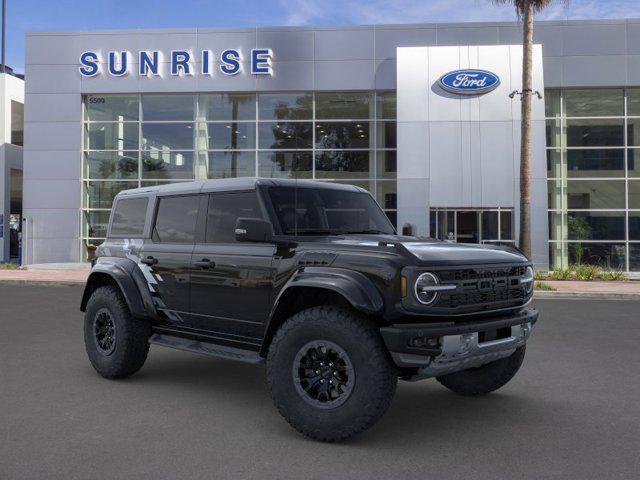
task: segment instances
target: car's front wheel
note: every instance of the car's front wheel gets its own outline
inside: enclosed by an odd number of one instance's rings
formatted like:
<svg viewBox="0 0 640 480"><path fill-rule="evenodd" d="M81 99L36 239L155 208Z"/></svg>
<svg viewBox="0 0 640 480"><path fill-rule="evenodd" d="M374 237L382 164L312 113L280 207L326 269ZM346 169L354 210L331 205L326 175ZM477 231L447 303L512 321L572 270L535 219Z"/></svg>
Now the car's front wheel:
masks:
<svg viewBox="0 0 640 480"><path fill-rule="evenodd" d="M132 317L130 313L126 302L118 288L114 286L104 286L96 289L92 294L87 304L84 322L84 336L86 352L92 365L97 372L104 377L113 379L126 377L135 373L144 365L149 349L150 324L146 321Z"/></svg>
<svg viewBox="0 0 640 480"><path fill-rule="evenodd" d="M349 310L332 306L320 306L299 312L284 323L273 339L267 359L267 372L269 388L276 407L287 421L300 432L316 440L327 441L344 440L369 428L382 416L391 403L397 385L397 371L384 345L377 328L373 323Z"/></svg>

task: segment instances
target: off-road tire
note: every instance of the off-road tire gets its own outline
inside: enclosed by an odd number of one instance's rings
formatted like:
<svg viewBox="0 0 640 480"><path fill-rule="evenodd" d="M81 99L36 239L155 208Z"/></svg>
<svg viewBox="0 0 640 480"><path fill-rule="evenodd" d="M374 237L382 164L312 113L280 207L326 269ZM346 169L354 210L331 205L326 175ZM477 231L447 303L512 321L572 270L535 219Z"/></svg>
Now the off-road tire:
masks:
<svg viewBox="0 0 640 480"><path fill-rule="evenodd" d="M151 332L149 323L141 319L133 318L129 310L126 302L118 288L113 286L104 286L96 289L92 294L87 304L84 323L84 335L86 352L93 367L101 375L106 378L115 379L127 377L137 372L144 365L149 349L148 340ZM98 313L107 310L115 326L115 346L112 352L106 355L100 351L94 338L94 319Z"/></svg>
<svg viewBox="0 0 640 480"><path fill-rule="evenodd" d="M267 359L267 379L271 395L278 410L288 423L301 433L316 440L330 442L344 440L364 431L376 423L389 407L395 393L398 372L390 357L377 328L373 322L350 310L335 306L320 306L301 311L290 318L281 326L271 343ZM306 401L295 385L294 364L301 349L310 342L325 341L335 344L346 353L353 367L354 379L352 390L341 405L326 409L315 407Z"/></svg>
<svg viewBox="0 0 640 480"><path fill-rule="evenodd" d="M509 382L513 378L520 368L523 362L526 350L526 346L521 346L510 356L490 363L482 366L438 377L437 380L448 389L458 394L468 396L478 396L490 393L500 388Z"/></svg>

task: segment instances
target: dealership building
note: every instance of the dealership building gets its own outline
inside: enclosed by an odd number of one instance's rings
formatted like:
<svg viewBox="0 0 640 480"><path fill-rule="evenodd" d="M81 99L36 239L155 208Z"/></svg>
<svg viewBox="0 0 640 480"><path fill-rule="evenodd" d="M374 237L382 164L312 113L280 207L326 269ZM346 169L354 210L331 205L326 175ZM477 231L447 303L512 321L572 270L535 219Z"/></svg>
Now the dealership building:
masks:
<svg viewBox="0 0 640 480"><path fill-rule="evenodd" d="M518 23L447 24L108 31L33 31L26 35L22 251L24 264L87 261L104 238L114 195L124 189L200 179L250 176L309 179L361 185L372 193L399 229L410 224L418 234L462 242L493 243L516 242L518 232L522 33ZM640 271L640 20L537 22L534 36L532 122L532 246L534 263L543 270L583 262L634 272Z"/></svg>

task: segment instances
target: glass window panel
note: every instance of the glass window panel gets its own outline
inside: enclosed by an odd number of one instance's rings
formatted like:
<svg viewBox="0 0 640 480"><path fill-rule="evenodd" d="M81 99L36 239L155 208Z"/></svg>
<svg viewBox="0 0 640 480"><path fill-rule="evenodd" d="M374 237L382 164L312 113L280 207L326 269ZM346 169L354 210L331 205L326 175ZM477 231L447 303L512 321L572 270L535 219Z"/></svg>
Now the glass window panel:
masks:
<svg viewBox="0 0 640 480"><path fill-rule="evenodd" d="M142 177L156 179L194 179L194 153L189 151L161 150L142 151Z"/></svg>
<svg viewBox="0 0 640 480"><path fill-rule="evenodd" d="M568 117L588 117L611 116L624 116L624 95L622 89L565 89L563 92L563 102L565 115Z"/></svg>
<svg viewBox="0 0 640 480"><path fill-rule="evenodd" d="M141 183L141 187L145 187L158 186L162 185L179 183L189 181L189 180L176 181L162 180L153 180L149 181L142 181Z"/></svg>
<svg viewBox="0 0 640 480"><path fill-rule="evenodd" d="M605 149L572 150L566 151L567 159L567 172L569 177L625 177L624 157L625 153L624 149Z"/></svg>
<svg viewBox="0 0 640 480"><path fill-rule="evenodd" d="M550 267L552 270L556 270L568 268L568 244L565 242L549 242L549 249Z"/></svg>
<svg viewBox="0 0 640 480"><path fill-rule="evenodd" d="M513 222L512 218L514 213L510 211L501 211L500 214L501 223L500 227L501 231L501 240L513 240Z"/></svg>
<svg viewBox="0 0 640 480"><path fill-rule="evenodd" d="M376 174L377 178L384 179L382 178L396 179L397 175L397 151L376 151L377 161L377 170Z"/></svg>
<svg viewBox="0 0 640 480"><path fill-rule="evenodd" d="M148 197L142 197L138 198L125 198L119 200L115 207L113 221L110 234L123 236L128 235L135 236L139 236L143 234L145 225L148 203Z"/></svg>
<svg viewBox="0 0 640 480"><path fill-rule="evenodd" d="M369 122L322 122L316 124L316 148L323 149L342 149L369 148L373 147L372 143L373 139L371 134Z"/></svg>
<svg viewBox="0 0 640 480"><path fill-rule="evenodd" d="M636 272L640 271L640 244L634 243L629 244L629 271Z"/></svg>
<svg viewBox="0 0 640 480"><path fill-rule="evenodd" d="M640 177L640 149L627 149L628 173L628 177Z"/></svg>
<svg viewBox="0 0 640 480"><path fill-rule="evenodd" d="M567 201L569 209L625 209L625 180L570 180L567 183Z"/></svg>
<svg viewBox="0 0 640 480"><path fill-rule="evenodd" d="M316 153L316 178L374 178L373 165L374 153L365 151L324 151Z"/></svg>
<svg viewBox="0 0 640 480"><path fill-rule="evenodd" d="M259 148L264 149L312 149L312 123L302 122L261 122L259 125Z"/></svg>
<svg viewBox="0 0 640 480"><path fill-rule="evenodd" d="M377 92L376 96L377 104L377 119L388 119L395 120L397 117L397 96L395 91L390 91L388 92Z"/></svg>
<svg viewBox="0 0 640 480"><path fill-rule="evenodd" d="M498 223L498 211L482 211L482 240L499 240Z"/></svg>
<svg viewBox="0 0 640 480"><path fill-rule="evenodd" d="M562 146L562 120L558 118L554 120L546 120L546 137L547 147L553 147L558 148Z"/></svg>
<svg viewBox="0 0 640 480"><path fill-rule="evenodd" d="M248 152L229 151L225 152L199 152L199 165L207 172L206 174L208 179L221 178L250 177L256 176L255 157L255 152Z"/></svg>
<svg viewBox="0 0 640 480"><path fill-rule="evenodd" d="M107 231L110 215L110 211L85 211L83 213L84 220L83 225L83 236L90 238L106 238Z"/></svg>
<svg viewBox="0 0 640 480"><path fill-rule="evenodd" d="M163 150L194 150L194 124L190 123L142 123L142 148L150 150L152 149Z"/></svg>
<svg viewBox="0 0 640 480"><path fill-rule="evenodd" d="M259 94L258 99L259 120L311 120L313 117L313 97L311 93L271 93L269 94Z"/></svg>
<svg viewBox="0 0 640 480"><path fill-rule="evenodd" d="M629 212L629 240L640 240L640 212Z"/></svg>
<svg viewBox="0 0 640 480"><path fill-rule="evenodd" d="M139 118L139 97L136 95L87 95L85 98L85 111L86 119L90 121L137 121Z"/></svg>
<svg viewBox="0 0 640 480"><path fill-rule="evenodd" d="M200 136L198 144L200 148L209 150L220 149L228 150L245 149L255 149L255 123L252 122L248 123L200 123L198 132Z"/></svg>
<svg viewBox="0 0 640 480"><path fill-rule="evenodd" d="M548 180L548 208L556 210L563 209L565 204L565 199L563 198L562 185L567 182L560 179L555 180Z"/></svg>
<svg viewBox="0 0 640 480"><path fill-rule="evenodd" d="M195 96L178 94L162 95L154 94L152 95L142 95L142 117L144 121L193 121L195 117Z"/></svg>
<svg viewBox="0 0 640 480"><path fill-rule="evenodd" d="M397 181L376 181L376 199L380 205L384 209L397 209Z"/></svg>
<svg viewBox="0 0 640 480"><path fill-rule="evenodd" d="M628 200L630 209L640 209L640 180L629 180L628 184L629 196Z"/></svg>
<svg viewBox="0 0 640 480"><path fill-rule="evenodd" d="M160 198L155 225L153 231L153 239L162 243L193 243L195 239L196 220L198 215L198 210L200 195L185 195L187 196L166 197Z"/></svg>
<svg viewBox="0 0 640 480"><path fill-rule="evenodd" d="M138 152L116 152L118 151L102 152L93 151L84 153L84 172L85 178L94 179L125 179L138 177Z"/></svg>
<svg viewBox="0 0 640 480"><path fill-rule="evenodd" d="M387 217L394 227L395 228L397 229L397 211L394 211L386 210L385 213Z"/></svg>
<svg viewBox="0 0 640 480"><path fill-rule="evenodd" d="M566 214L562 214L557 212L548 212L549 230L549 238L552 240L566 240L566 235L565 231L563 227L563 215L566 223Z"/></svg>
<svg viewBox="0 0 640 480"><path fill-rule="evenodd" d="M85 207L89 208L106 209L110 209L112 206L113 200L118 193L123 190L138 188L138 182L90 181L85 183Z"/></svg>
<svg viewBox="0 0 640 480"><path fill-rule="evenodd" d="M93 150L138 150L138 123L90 123L84 125L85 135L85 148Z"/></svg>
<svg viewBox="0 0 640 480"><path fill-rule="evenodd" d="M438 239L443 240L455 240L455 211L442 211L438 211Z"/></svg>
<svg viewBox="0 0 640 480"><path fill-rule="evenodd" d="M286 151L282 152L259 152L259 172L257 176L275 178L303 178L308 179L312 178L312 152L293 152Z"/></svg>
<svg viewBox="0 0 640 480"><path fill-rule="evenodd" d="M203 94L199 95L199 120L208 121L243 120L255 120L256 116L255 94L243 93L235 93L229 94L220 93L216 94Z"/></svg>
<svg viewBox="0 0 640 480"><path fill-rule="evenodd" d="M606 269L622 270L626 270L626 248L625 244L619 243L568 243L569 262L571 265L582 264L596 265Z"/></svg>
<svg viewBox="0 0 640 480"><path fill-rule="evenodd" d="M376 139L377 143L377 148L397 148L397 133L396 122L376 122L377 130L377 135Z"/></svg>
<svg viewBox="0 0 640 480"><path fill-rule="evenodd" d="M625 216L624 212L568 212L567 217L568 240L626 240L625 223Z"/></svg>
<svg viewBox="0 0 640 480"><path fill-rule="evenodd" d="M561 115L560 108L560 90L556 89L549 89L545 91L545 99L544 97L545 105L545 117L558 117Z"/></svg>
<svg viewBox="0 0 640 480"><path fill-rule="evenodd" d="M580 120L566 120L566 145L569 147L574 147L591 146L595 147L616 146L624 146L624 119L582 119Z"/></svg>
<svg viewBox="0 0 640 480"><path fill-rule="evenodd" d="M547 178L562 178L562 155L561 150L555 150L547 149Z"/></svg>
<svg viewBox="0 0 640 480"><path fill-rule="evenodd" d="M206 243L236 243L235 230L238 218L264 218L259 205L256 192L233 193L215 194L209 196L209 202L206 226Z"/></svg>
<svg viewBox="0 0 640 480"><path fill-rule="evenodd" d="M368 119L373 118L373 101L371 92L320 92L316 94L316 119Z"/></svg>
<svg viewBox="0 0 640 480"><path fill-rule="evenodd" d="M640 118L628 118L627 121L627 146L640 146Z"/></svg>
<svg viewBox="0 0 640 480"><path fill-rule="evenodd" d="M632 88L626 90L627 100L627 115L632 116L640 116L640 88Z"/></svg>
<svg viewBox="0 0 640 480"><path fill-rule="evenodd" d="M11 100L10 103L10 119L11 124L10 143L21 146L24 146L24 104L15 100Z"/></svg>

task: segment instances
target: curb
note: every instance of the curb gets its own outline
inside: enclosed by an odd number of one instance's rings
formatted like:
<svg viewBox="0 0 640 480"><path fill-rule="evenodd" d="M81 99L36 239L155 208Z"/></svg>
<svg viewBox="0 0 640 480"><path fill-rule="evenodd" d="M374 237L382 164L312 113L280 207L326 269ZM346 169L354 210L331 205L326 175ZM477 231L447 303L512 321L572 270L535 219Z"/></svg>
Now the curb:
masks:
<svg viewBox="0 0 640 480"><path fill-rule="evenodd" d="M61 280L38 280L16 279L0 279L0 287L4 284L9 285L36 286L84 286L85 282L83 281Z"/></svg>
<svg viewBox="0 0 640 480"><path fill-rule="evenodd" d="M582 299L587 300L617 300L640 301L640 293L621 293L599 292L577 292L545 291L534 291L534 299L546 299L569 300L578 300Z"/></svg>

